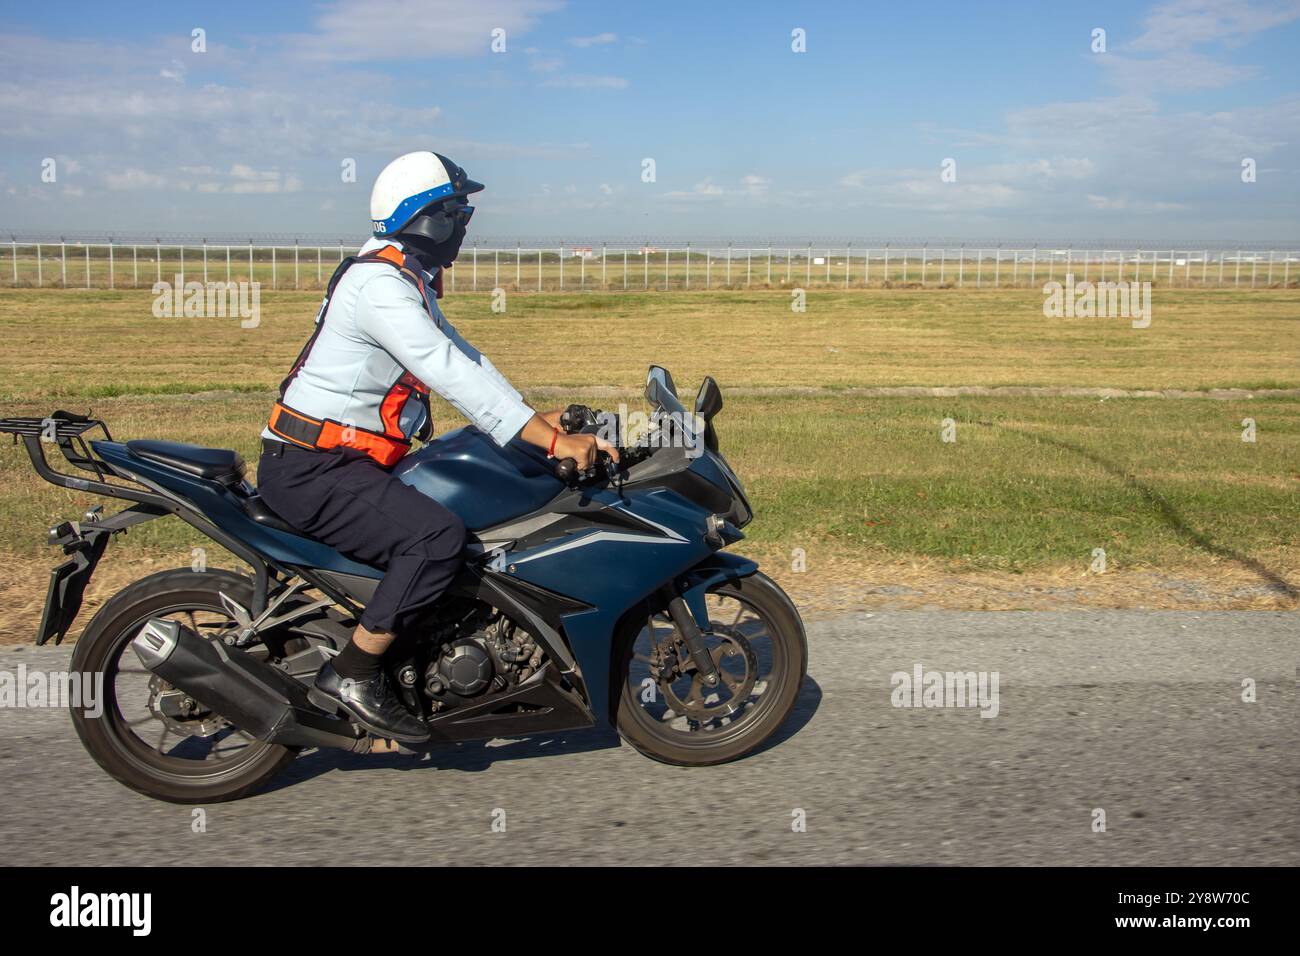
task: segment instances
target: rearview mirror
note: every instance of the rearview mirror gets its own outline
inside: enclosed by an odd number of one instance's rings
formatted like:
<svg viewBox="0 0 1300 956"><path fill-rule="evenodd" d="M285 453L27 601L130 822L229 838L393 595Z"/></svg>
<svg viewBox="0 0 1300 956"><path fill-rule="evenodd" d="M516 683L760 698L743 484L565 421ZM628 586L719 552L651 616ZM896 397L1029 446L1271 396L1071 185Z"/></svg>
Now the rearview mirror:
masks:
<svg viewBox="0 0 1300 956"><path fill-rule="evenodd" d="M723 401L721 391L715 380L710 376L706 376L698 392L695 404L695 414L707 422L715 416L723 407Z"/></svg>
<svg viewBox="0 0 1300 956"><path fill-rule="evenodd" d="M644 395L647 401L657 407L668 407L679 404L677 391L670 373L662 367L655 365L649 367Z"/></svg>

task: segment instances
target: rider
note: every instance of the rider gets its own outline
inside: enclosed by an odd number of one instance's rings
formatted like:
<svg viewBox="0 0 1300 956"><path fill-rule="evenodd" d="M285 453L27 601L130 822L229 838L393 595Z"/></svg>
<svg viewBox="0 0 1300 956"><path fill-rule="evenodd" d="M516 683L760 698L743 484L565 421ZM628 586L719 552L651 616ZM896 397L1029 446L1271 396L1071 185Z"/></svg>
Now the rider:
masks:
<svg viewBox="0 0 1300 956"><path fill-rule="evenodd" d="M344 711L372 733L412 743L428 739L428 727L401 704L388 685L380 659L395 637L444 593L460 567L467 529L456 514L392 476L391 469L411 447L411 439L430 437L429 391L438 393L500 446L517 437L547 451L552 458L574 458L582 470L593 465L598 447L616 458L618 452L589 434L567 434L559 429L560 411L537 414L491 362L458 334L439 309L444 271L456 259L474 208L465 199L485 187L467 177L463 169L440 154L422 150L399 156L380 172L371 195L372 238L341 264L331 279L312 334L283 383L266 430L258 472L259 491L268 505L292 526L385 573L348 644L319 673L310 697L319 706Z"/></svg>

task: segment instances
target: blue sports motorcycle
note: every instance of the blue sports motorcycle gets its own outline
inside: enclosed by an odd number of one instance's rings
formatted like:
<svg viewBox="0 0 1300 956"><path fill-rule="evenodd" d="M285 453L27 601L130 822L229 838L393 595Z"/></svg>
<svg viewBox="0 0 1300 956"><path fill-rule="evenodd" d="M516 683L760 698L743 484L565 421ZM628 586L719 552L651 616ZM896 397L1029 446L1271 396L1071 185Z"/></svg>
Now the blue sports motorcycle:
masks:
<svg viewBox="0 0 1300 956"><path fill-rule="evenodd" d="M407 456L394 471L402 480L457 512L471 533L463 572L434 609L397 639L383 662L404 705L430 726L430 744L549 734L610 722L637 751L670 764L701 766L738 759L761 746L790 715L805 675L808 649L800 616L788 597L752 561L726 553L753 515L740 482L720 453L713 420L723 404L718 385L708 377L688 414L666 369L650 367L645 395L652 409L645 434L582 475L517 440L501 449L474 426L450 432ZM39 475L58 486L131 502L111 517L98 508L49 532L70 559L52 571L37 643L61 642L77 615L87 583L114 535L168 514L188 523L248 564L251 574L196 566L153 574L128 586L103 605L75 645L70 667L85 680L103 676L102 713L72 705L73 724L90 754L116 780L151 797L188 804L236 799L259 790L304 748L391 749L348 720L316 709L307 696L317 670L346 643L383 573L292 529L262 502L237 452L150 440L117 442L100 420L57 411L51 417L0 419L0 431L21 438ZM622 436L617 417L570 405L563 427ZM52 468L44 452L51 443L87 478Z"/></svg>

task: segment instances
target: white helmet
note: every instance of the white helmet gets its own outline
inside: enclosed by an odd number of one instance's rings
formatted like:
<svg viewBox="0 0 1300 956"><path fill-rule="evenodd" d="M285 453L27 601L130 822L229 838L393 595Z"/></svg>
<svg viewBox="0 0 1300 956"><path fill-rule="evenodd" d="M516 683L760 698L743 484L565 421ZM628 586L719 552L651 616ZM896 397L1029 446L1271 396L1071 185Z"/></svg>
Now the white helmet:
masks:
<svg viewBox="0 0 1300 956"><path fill-rule="evenodd" d="M399 231L427 206L453 198L463 198L484 188L482 184L469 179L462 168L442 155L429 151L416 151L399 156L381 171L374 184L370 202L373 233L377 237L389 236Z"/></svg>

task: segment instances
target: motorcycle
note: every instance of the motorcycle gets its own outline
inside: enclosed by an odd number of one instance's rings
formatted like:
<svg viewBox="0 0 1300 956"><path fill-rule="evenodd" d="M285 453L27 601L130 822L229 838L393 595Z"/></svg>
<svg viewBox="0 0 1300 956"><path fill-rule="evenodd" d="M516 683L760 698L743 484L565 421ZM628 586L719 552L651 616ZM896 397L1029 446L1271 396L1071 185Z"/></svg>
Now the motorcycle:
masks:
<svg viewBox="0 0 1300 956"><path fill-rule="evenodd" d="M447 433L406 456L393 471L403 481L457 512L470 532L463 569L437 606L399 637L383 660L391 683L408 710L427 721L431 741L399 748L415 751L453 742L551 734L609 722L636 751L664 763L703 767L742 758L770 739L792 711L807 669L807 641L796 606L752 561L726 552L753 516L742 485L720 452L713 419L723 406L720 388L706 377L689 416L666 369L651 366L644 395L652 409L644 435L580 474L572 458L557 463L518 439L501 448L472 425ZM20 437L39 476L58 486L131 502L109 517L98 508L49 530L49 540L70 558L52 571L36 644L60 643L76 619L87 585L113 536L163 516L177 516L246 563L252 574L202 567L167 570L133 582L100 607L74 647L71 670L104 683L99 717L73 701L72 720L82 743L102 768L124 785L157 799L185 804L238 799L261 789L304 749L330 747L359 753L387 748L345 717L316 708L307 696L318 669L344 646L383 574L293 529L262 502L237 452L154 440L115 441L102 420L57 411L47 418L0 419L0 432ZM622 434L617 417L574 405L562 417L565 430ZM45 457L48 443L91 479L53 469Z"/></svg>

